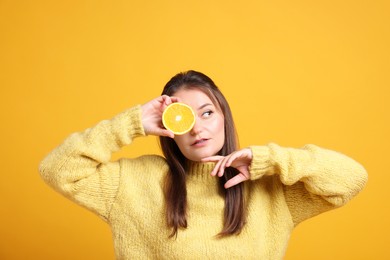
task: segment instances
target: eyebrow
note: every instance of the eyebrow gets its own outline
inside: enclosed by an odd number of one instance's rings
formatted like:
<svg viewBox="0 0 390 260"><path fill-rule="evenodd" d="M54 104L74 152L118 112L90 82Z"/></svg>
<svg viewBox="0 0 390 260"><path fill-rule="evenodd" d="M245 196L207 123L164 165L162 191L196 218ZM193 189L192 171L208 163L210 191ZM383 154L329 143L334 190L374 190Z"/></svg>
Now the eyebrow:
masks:
<svg viewBox="0 0 390 260"><path fill-rule="evenodd" d="M207 103L202 105L197 109L199 110L207 106L212 105L214 104L208 103Z"/></svg>

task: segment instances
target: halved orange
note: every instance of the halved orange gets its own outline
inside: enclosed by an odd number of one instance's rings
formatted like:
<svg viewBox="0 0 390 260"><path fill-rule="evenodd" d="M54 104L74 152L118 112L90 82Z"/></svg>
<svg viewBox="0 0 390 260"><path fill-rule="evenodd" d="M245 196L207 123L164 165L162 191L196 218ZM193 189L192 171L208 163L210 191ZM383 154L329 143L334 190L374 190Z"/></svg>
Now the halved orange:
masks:
<svg viewBox="0 0 390 260"><path fill-rule="evenodd" d="M190 131L193 127L195 123L195 114L190 106L180 102L176 102L169 105L164 111L162 117L162 122L165 128L172 132L176 135L181 135L186 133Z"/></svg>

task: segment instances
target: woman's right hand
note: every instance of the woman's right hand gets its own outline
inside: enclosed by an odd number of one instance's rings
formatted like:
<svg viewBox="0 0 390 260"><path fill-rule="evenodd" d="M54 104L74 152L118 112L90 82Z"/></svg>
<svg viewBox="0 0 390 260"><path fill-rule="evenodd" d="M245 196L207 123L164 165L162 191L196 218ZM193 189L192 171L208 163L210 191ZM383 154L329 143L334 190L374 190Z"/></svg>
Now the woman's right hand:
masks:
<svg viewBox="0 0 390 260"><path fill-rule="evenodd" d="M174 97L170 97L166 95L163 95L150 101L141 106L142 110L142 123L144 128L145 134L149 135L164 136L174 138L174 134L170 131L164 128L162 121L162 114L166 107L172 103L179 102L178 98Z"/></svg>

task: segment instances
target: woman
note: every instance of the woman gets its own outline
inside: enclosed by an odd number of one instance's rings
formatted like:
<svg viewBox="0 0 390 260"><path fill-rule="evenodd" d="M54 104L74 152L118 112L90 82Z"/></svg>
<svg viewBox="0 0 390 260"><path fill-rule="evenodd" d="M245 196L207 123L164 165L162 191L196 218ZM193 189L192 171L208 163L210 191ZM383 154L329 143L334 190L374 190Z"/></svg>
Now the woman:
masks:
<svg viewBox="0 0 390 260"><path fill-rule="evenodd" d="M175 75L166 85L161 96L141 106L135 106L109 120L105 120L81 133L73 134L43 160L40 166L41 175L49 185L69 198L99 215L111 226L117 259L196 259L204 258L222 259L283 259L290 234L294 227L302 221L325 211L344 205L363 188L367 180L367 173L360 164L341 154L312 145L307 145L300 149L284 148L274 144L238 149L234 124L228 103L210 78L200 72L190 71ZM189 133L177 137L162 127L161 119L162 111L173 102L183 102L192 107L196 115L196 123ZM164 156L148 155L133 159L126 158L115 162L110 162L111 154L123 146L131 144L133 139L145 135L159 135Z"/></svg>

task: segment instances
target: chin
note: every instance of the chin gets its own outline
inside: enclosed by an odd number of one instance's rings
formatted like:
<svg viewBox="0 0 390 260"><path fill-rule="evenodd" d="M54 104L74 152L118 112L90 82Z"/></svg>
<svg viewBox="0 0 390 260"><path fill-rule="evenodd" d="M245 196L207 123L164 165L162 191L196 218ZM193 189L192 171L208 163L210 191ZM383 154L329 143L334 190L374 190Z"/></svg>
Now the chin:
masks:
<svg viewBox="0 0 390 260"><path fill-rule="evenodd" d="M216 155L216 153L206 152L198 154L191 154L191 156L186 156L186 158L192 161L199 162L204 158L209 157L215 155Z"/></svg>
<svg viewBox="0 0 390 260"><path fill-rule="evenodd" d="M200 162L202 158L203 158L205 157L201 157L195 156L197 157L193 156L186 156L187 159L194 162Z"/></svg>

